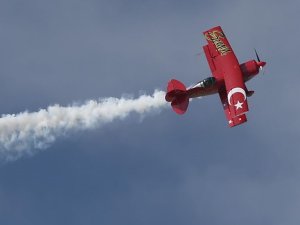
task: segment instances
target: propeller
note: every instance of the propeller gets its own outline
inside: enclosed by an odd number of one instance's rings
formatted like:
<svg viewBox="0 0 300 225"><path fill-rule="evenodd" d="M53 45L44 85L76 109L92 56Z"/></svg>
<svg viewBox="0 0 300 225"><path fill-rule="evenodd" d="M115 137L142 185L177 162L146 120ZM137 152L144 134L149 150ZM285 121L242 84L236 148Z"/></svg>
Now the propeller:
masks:
<svg viewBox="0 0 300 225"><path fill-rule="evenodd" d="M255 48L254 49L257 59L258 62L262 62L261 61Z"/></svg>
<svg viewBox="0 0 300 225"><path fill-rule="evenodd" d="M263 68L266 64L266 62L261 61L257 52L255 48L254 49L257 60L257 64L262 72Z"/></svg>

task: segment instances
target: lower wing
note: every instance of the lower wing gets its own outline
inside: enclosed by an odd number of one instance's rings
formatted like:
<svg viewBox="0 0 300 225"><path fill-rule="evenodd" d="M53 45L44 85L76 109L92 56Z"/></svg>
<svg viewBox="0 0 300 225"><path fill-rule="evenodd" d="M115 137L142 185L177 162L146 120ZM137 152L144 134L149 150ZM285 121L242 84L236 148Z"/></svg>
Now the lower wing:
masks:
<svg viewBox="0 0 300 225"><path fill-rule="evenodd" d="M230 107L229 103L228 102L227 94L225 90L221 91L219 91L219 95L222 103L225 114L228 121L228 125L231 127L233 127L241 124L247 122L247 118L245 114L240 115L235 117L231 116Z"/></svg>

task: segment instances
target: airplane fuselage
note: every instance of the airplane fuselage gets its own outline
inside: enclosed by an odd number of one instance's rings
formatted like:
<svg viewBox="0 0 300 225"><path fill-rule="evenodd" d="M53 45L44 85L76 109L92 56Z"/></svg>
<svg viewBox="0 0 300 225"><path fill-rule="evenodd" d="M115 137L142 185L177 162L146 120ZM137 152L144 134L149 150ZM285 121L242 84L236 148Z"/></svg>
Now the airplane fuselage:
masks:
<svg viewBox="0 0 300 225"><path fill-rule="evenodd" d="M202 46L210 69L212 73L211 77L209 77L199 82L192 87L187 89L183 83L175 79L173 79L168 82L167 91L165 98L167 102L171 102L172 109L178 114L184 114L187 110L190 98L195 98L215 94L219 95L226 118L230 127L233 127L245 123L247 120L246 114L249 110L247 98L251 96L254 92L247 89L245 83L250 80L259 73L259 72L266 64L266 62L260 61L259 56L254 48L257 60L251 60L241 64L239 63L237 58L233 51L231 46L221 27L217 26L203 32L204 36L207 41L207 45Z"/></svg>
<svg viewBox="0 0 300 225"><path fill-rule="evenodd" d="M199 85L202 81L199 82L195 85L186 91L189 97L190 98L194 98L216 94L220 91L219 90L225 89L225 86L224 79L221 79L217 80L216 78L216 82L213 85L209 86L204 86ZM255 77L259 72L259 64L254 60L252 60L239 65L243 75L243 79L245 83Z"/></svg>

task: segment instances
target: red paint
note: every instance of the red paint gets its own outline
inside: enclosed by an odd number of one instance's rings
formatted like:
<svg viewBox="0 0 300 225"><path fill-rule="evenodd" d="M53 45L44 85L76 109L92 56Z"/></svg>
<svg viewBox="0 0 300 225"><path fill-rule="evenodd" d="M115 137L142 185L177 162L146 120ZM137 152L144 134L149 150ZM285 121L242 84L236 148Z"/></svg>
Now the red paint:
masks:
<svg viewBox="0 0 300 225"><path fill-rule="evenodd" d="M189 98L193 98L203 96L219 93L219 94L229 126L232 127L243 123L247 121L246 114L248 111L247 97L249 97L255 92L247 90L245 83L259 73L259 71L266 63L260 61L258 57L258 61L252 60L239 65L239 63L225 35L220 26L204 31L204 36L209 44L202 46L214 79L210 78L198 83L193 87L187 90L181 82L173 79L168 84L166 97L166 101L170 102L174 111L179 114L185 113L187 109L189 101Z"/></svg>

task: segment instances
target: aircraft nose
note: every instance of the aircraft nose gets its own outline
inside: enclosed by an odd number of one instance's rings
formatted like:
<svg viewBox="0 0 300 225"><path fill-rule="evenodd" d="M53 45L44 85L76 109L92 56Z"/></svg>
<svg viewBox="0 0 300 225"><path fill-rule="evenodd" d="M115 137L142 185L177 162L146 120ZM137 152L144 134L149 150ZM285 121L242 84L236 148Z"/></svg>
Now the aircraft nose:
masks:
<svg viewBox="0 0 300 225"><path fill-rule="evenodd" d="M264 67L266 64L266 62L260 61L256 63L258 64L257 65L260 67Z"/></svg>

